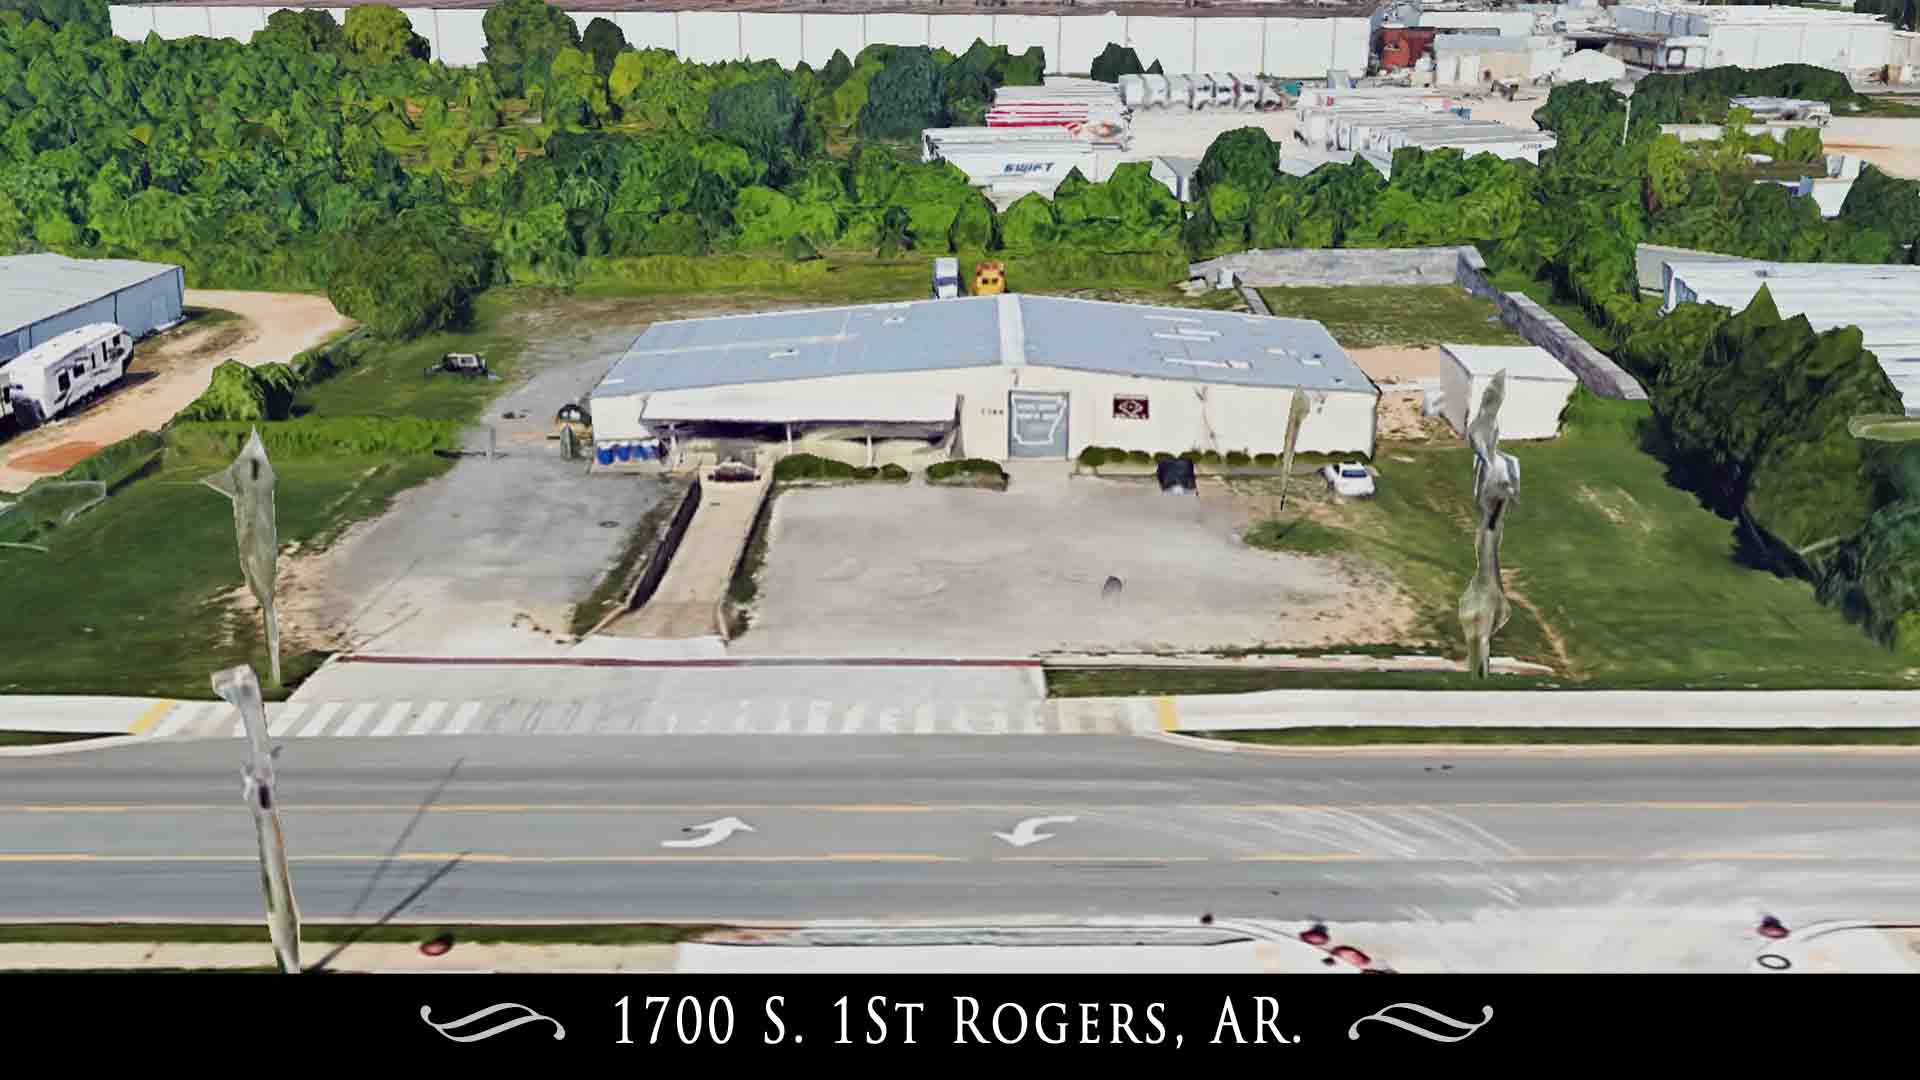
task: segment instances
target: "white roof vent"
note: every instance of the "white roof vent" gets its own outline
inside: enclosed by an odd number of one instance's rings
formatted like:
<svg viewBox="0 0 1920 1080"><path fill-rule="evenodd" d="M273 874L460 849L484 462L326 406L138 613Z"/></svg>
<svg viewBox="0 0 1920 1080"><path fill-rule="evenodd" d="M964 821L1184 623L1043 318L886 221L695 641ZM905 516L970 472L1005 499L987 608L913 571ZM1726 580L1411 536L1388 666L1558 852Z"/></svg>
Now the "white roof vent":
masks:
<svg viewBox="0 0 1920 1080"><path fill-rule="evenodd" d="M772 360L791 359L795 358L799 355L797 350L792 348L786 348L773 351L768 354L768 359Z"/></svg>

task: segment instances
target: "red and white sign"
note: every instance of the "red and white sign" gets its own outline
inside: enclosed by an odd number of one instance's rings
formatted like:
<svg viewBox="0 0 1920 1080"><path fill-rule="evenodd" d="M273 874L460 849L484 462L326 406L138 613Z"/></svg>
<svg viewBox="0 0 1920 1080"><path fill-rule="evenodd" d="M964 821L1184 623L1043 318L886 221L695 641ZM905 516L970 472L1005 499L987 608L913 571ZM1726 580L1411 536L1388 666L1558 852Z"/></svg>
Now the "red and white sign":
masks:
<svg viewBox="0 0 1920 1080"><path fill-rule="evenodd" d="M1133 396L1115 395L1113 407L1113 417L1119 419L1129 419L1144 420L1149 419L1149 399L1144 396Z"/></svg>

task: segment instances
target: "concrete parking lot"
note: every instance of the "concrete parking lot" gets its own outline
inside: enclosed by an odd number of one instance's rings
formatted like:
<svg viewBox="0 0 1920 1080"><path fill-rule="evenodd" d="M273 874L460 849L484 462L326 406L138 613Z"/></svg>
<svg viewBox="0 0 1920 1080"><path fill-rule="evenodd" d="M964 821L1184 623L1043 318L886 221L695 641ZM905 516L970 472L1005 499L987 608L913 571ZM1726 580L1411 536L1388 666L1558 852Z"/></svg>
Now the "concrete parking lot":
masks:
<svg viewBox="0 0 1920 1080"><path fill-rule="evenodd" d="M730 650L749 655L1020 656L1067 652L1207 650L1261 645L1294 646L1391 639L1411 616L1392 584L1372 569L1341 559L1313 558L1251 550L1237 538L1255 508L1208 484L1201 497L1165 495L1151 482L1068 476L1064 463L1018 469L1007 493L925 486L798 489L777 494L751 628ZM1118 596L1102 596L1109 575L1122 579Z"/></svg>

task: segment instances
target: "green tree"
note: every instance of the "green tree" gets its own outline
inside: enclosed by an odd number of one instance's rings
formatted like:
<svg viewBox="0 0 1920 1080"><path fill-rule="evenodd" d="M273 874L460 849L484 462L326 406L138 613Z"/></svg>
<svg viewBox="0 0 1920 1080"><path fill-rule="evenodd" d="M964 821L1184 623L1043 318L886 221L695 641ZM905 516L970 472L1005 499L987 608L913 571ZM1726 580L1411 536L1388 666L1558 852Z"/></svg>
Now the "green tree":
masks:
<svg viewBox="0 0 1920 1080"><path fill-rule="evenodd" d="M340 251L327 284L328 296L336 308L384 337L401 338L444 327L461 325L469 315L471 299L490 279L490 255L485 245L443 211L415 211L390 222L342 238Z"/></svg>
<svg viewBox="0 0 1920 1080"><path fill-rule="evenodd" d="M1141 74L1144 70L1134 49L1110 42L1098 57L1093 60L1090 73L1092 79L1115 84L1121 75Z"/></svg>
<svg viewBox="0 0 1920 1080"><path fill-rule="evenodd" d="M944 126L946 118L941 72L930 51L924 47L899 48L874 77L868 90L866 103L860 108L857 122L860 133L868 137L910 137L929 127Z"/></svg>
<svg viewBox="0 0 1920 1080"><path fill-rule="evenodd" d="M593 56L595 72L605 80L611 73L618 57L629 48L620 26L605 17L595 17L589 22L582 39L585 50Z"/></svg>
<svg viewBox="0 0 1920 1080"><path fill-rule="evenodd" d="M914 249L915 243L911 217L903 207L889 206L883 212L879 222L877 245L877 253L883 257L894 257L902 251Z"/></svg>
<svg viewBox="0 0 1920 1080"><path fill-rule="evenodd" d="M414 32L408 18L400 9L381 5L358 5L347 10L342 32L347 45L366 63L384 64L405 58L424 60L429 58L430 47L427 40Z"/></svg>
<svg viewBox="0 0 1920 1080"><path fill-rule="evenodd" d="M787 157L798 158L806 152L803 110L783 75L773 75L750 82L740 83L715 91L709 100L706 127L714 134L746 150L763 163L773 163Z"/></svg>
<svg viewBox="0 0 1920 1080"><path fill-rule="evenodd" d="M507 96L519 96L529 86L542 81L555 57L564 49L577 48L581 43L578 28L569 16L541 0L503 0L488 8L481 22L485 38L484 55L492 76Z"/></svg>
<svg viewBox="0 0 1920 1080"><path fill-rule="evenodd" d="M309 54L341 54L349 45L343 28L330 12L319 9L283 10L271 12L264 28L253 35L251 42L257 46L271 46Z"/></svg>

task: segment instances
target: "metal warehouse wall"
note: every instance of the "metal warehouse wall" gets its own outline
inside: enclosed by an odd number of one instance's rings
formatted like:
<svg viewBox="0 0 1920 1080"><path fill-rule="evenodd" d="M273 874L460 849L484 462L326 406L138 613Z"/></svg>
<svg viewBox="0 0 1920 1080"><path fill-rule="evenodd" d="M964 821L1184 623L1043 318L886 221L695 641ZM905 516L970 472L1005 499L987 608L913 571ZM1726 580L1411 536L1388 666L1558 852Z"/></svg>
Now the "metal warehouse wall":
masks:
<svg viewBox="0 0 1920 1080"><path fill-rule="evenodd" d="M804 60L818 68L838 49L851 57L868 44L929 45L960 53L978 38L1019 51L1035 45L1044 48L1052 71L1085 73L1108 42L1132 46L1146 66L1158 59L1168 73L1234 71L1303 78L1324 76L1330 68L1364 72L1369 56L1369 23L1365 18L1207 18L1124 16L1112 13L1092 16L742 13L687 11L667 12L568 13L583 30L595 16L613 18L635 48L666 48L691 61L774 59L790 67ZM110 6L111 27L118 38L139 41L152 32L165 39L201 36L247 40L276 7L214 7L169 4ZM483 10L446 10L402 7L416 32L430 41L433 58L455 66L478 64L484 57ZM345 8L324 8L343 21Z"/></svg>
<svg viewBox="0 0 1920 1080"><path fill-rule="evenodd" d="M5 362L64 332L94 323L118 323L138 339L162 326L178 321L183 316L183 278L181 269L176 268L154 278L100 297L81 306L18 329L0 333L0 362Z"/></svg>

